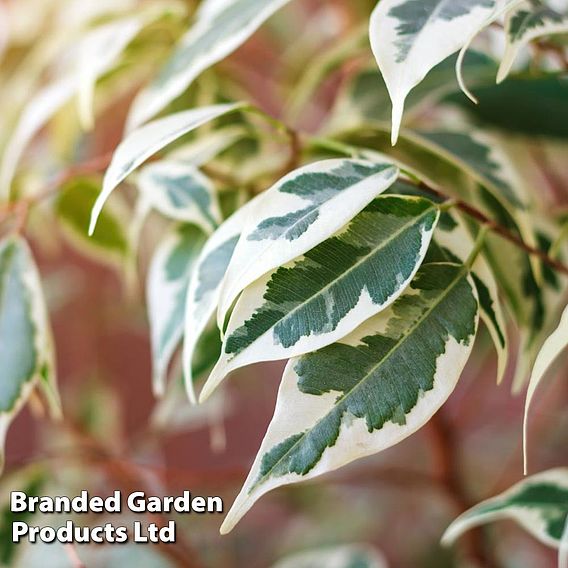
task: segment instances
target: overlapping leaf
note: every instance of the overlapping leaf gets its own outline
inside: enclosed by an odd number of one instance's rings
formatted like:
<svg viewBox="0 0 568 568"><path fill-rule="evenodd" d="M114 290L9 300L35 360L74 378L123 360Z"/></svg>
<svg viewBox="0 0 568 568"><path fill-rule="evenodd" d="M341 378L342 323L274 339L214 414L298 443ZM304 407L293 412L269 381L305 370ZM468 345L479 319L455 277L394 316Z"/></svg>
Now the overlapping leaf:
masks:
<svg viewBox="0 0 568 568"><path fill-rule="evenodd" d="M289 174L264 193L251 212L228 269L222 287L217 323L222 330L226 314L241 291L270 270L282 265L309 250L339 229L396 180L398 169L389 162L370 162L354 160L338 159L312 163Z"/></svg>
<svg viewBox="0 0 568 568"><path fill-rule="evenodd" d="M55 384L55 371L51 332L38 273L31 252L23 239L15 237L5 239L0 242L0 359L2 363L0 373L0 469L4 459L4 443L7 431L12 421L26 401L34 387L40 384L49 397L53 409L57 409L58 399Z"/></svg>
<svg viewBox="0 0 568 568"><path fill-rule="evenodd" d="M159 395L164 393L165 377L170 360L183 335L185 307L190 276L198 256L205 241L204 233L192 225L178 225L164 240L155 253L149 270L147 291L148 301L148 309L151 331L154 391Z"/></svg>
<svg viewBox="0 0 568 568"><path fill-rule="evenodd" d="M335 106L331 120L327 127L328 131L335 132L369 126L369 123L388 123L391 115L391 105L387 89L380 75L374 68L364 70L356 75L348 84ZM432 105L459 90L455 72L456 56L454 55L437 65L427 76L409 95L405 104L405 116L414 115L423 110L425 106ZM464 72L470 85L477 87L493 84L497 68L496 62L486 55L475 51L470 51L464 61ZM457 100L463 101L463 96L456 95Z"/></svg>
<svg viewBox="0 0 568 568"><path fill-rule="evenodd" d="M7 195L19 160L27 145L40 130L74 95L78 93L81 116L86 126L91 126L93 121L92 114L92 103L94 86L98 78L112 68L125 48L149 19L147 12L139 17L126 18L96 27L84 36L78 45L74 46L71 59L73 63L69 72L42 89L28 102L22 113L16 128L5 151L0 172L0 195ZM160 13L155 10L154 17Z"/></svg>
<svg viewBox="0 0 568 568"><path fill-rule="evenodd" d="M105 175L101 193L93 208L89 230L89 234L93 233L99 215L106 201L112 192L128 175L155 153L159 151L172 142L202 125L219 117L235 111L243 106L239 104L223 104L183 111L149 123L130 133L119 145L115 151L110 165Z"/></svg>
<svg viewBox="0 0 568 568"><path fill-rule="evenodd" d="M239 209L214 232L205 244L193 271L190 280L185 313L185 325L183 358L184 362L184 377L188 395L192 403L196 401L193 385L193 363L195 351L199 340L214 316L218 305L221 283L231 259L249 212L256 205L254 200Z"/></svg>
<svg viewBox="0 0 568 568"><path fill-rule="evenodd" d="M318 349L342 338L354 329L363 321L383 310L399 296L410 281L424 258L439 216L438 208L433 202L421 198L386 196L377 198L345 227L325 241L293 261L263 276L244 291L232 312L223 344L222 356L206 382L201 397L205 399L230 371L255 362L283 359Z"/></svg>
<svg viewBox="0 0 568 568"><path fill-rule="evenodd" d="M552 547L558 548L568 516L568 468L558 468L534 475L525 479L500 495L485 501L467 511L455 520L446 531L441 542L447 545L451 544L464 533L474 527L497 520L510 519L514 520L541 542Z"/></svg>
<svg viewBox="0 0 568 568"><path fill-rule="evenodd" d="M506 48L498 74L497 81L502 82L508 75L522 47L536 39L547 35L568 33L568 17L554 9L545 2L525 0L507 14L505 31L507 42Z"/></svg>
<svg viewBox="0 0 568 568"><path fill-rule="evenodd" d="M472 349L478 321L478 304L474 286L464 266L448 263L423 265L405 293L399 297L389 309L369 320L340 342L290 361L285 369L274 416L245 484L221 527L221 533L228 533L260 496L276 487L312 478L397 444L425 424L446 400L453 390Z"/></svg>
<svg viewBox="0 0 568 568"><path fill-rule="evenodd" d="M392 102L392 144L397 142L406 97L415 86L420 83L431 69L448 57L462 48L471 36L483 27L499 5L499 0L381 0L377 5L371 17L370 26L371 45L387 86Z"/></svg>
<svg viewBox="0 0 568 568"><path fill-rule="evenodd" d="M128 129L136 128L157 114L184 91L204 70L226 57L248 39L273 13L286 4L290 0L227 0L221 5L210 4L202 13L193 26L182 39L169 60L161 70L157 78L135 98L128 120Z"/></svg>
<svg viewBox="0 0 568 568"><path fill-rule="evenodd" d="M483 255L478 255L472 267L472 281L474 282L479 302L480 315L489 332L497 352L497 382L501 383L507 366L508 354L506 321L501 306L498 287L492 272ZM447 224L441 222L436 237L436 251L429 251L429 255L432 253L440 257L436 260L452 262L458 261L465 262L474 248L474 243L463 220L459 216L452 219L454 221Z"/></svg>
<svg viewBox="0 0 568 568"><path fill-rule="evenodd" d="M214 184L193 165L169 160L164 160L149 165L142 169L138 175L137 184L150 206L169 218L188 223L195 223L207 232L211 232L221 221L221 215Z"/></svg>

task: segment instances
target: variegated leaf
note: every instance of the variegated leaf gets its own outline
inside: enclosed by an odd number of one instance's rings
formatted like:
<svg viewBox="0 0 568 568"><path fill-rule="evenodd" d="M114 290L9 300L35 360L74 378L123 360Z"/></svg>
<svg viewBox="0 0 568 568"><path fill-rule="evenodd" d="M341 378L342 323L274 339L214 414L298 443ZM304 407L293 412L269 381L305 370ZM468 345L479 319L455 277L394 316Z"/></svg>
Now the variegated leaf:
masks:
<svg viewBox="0 0 568 568"><path fill-rule="evenodd" d="M148 165L143 168L138 175L137 184L144 197L153 208L169 218L188 223L195 223L205 231L210 232L217 227L221 220L221 215L217 195L213 183L193 165L169 160L165 160Z"/></svg>
<svg viewBox="0 0 568 568"><path fill-rule="evenodd" d="M452 393L472 350L478 322L478 304L474 286L464 266L448 263L423 265L406 291L389 309L367 321L346 338L321 350L290 360L284 372L274 416L245 484L222 525L221 532L227 533L261 496L276 487L312 478L397 444L424 425Z"/></svg>
<svg viewBox="0 0 568 568"><path fill-rule="evenodd" d="M422 132L405 132L406 137L442 156L462 169L487 188L501 201L510 206L521 208L526 205L526 197L523 190L524 186L517 172L496 141L489 134L482 132L468 133L456 131L424 131Z"/></svg>
<svg viewBox="0 0 568 568"><path fill-rule="evenodd" d="M381 0L373 12L370 23L370 36L372 49L386 83L392 102L392 144L396 144L402 118L405 100L409 92L422 81L432 68L463 47L470 36L482 28L496 9L500 0Z"/></svg>
<svg viewBox="0 0 568 568"><path fill-rule="evenodd" d="M58 405L58 397L55 382L55 370L51 331L38 272L31 253L25 241L18 237L9 237L0 242L0 359L1 363L0 378L0 470L4 460L4 444L7 431L13 419L27 400L35 386L39 384L48 395L55 409Z"/></svg>
<svg viewBox="0 0 568 568"><path fill-rule="evenodd" d="M218 326L223 329L226 315L236 298L243 289L269 271L288 262L309 250L338 230L395 181L399 170L389 162L371 162L343 159L336 159L313 163L292 172L266 191L251 211L223 282L218 314Z"/></svg>
<svg viewBox="0 0 568 568"><path fill-rule="evenodd" d="M502 381L507 365L508 358L506 322L501 305L498 287L492 272L484 256L480 253L473 264L471 277L475 285L479 301L480 315L489 332L497 353L497 381L499 385ZM453 223L445 224L441 222L436 235L436 244L441 247L441 260L452 262L458 261L465 262L474 248L474 242L464 222L460 216L452 218Z"/></svg>
<svg viewBox="0 0 568 568"><path fill-rule="evenodd" d="M182 338L184 326L184 313L190 276L205 240L204 232L191 225L178 225L162 242L155 253L148 274L147 297L151 334L153 369L153 384L156 395L161 395L164 391L166 373L170 360Z"/></svg>
<svg viewBox="0 0 568 568"><path fill-rule="evenodd" d="M93 208L89 230L89 234L93 233L99 215L106 201L114 189L131 173L151 156L182 136L219 117L240 109L242 105L238 104L225 104L193 109L174 114L147 124L129 134L119 145L115 151L110 165L106 172L101 193Z"/></svg>
<svg viewBox="0 0 568 568"><path fill-rule="evenodd" d="M568 468L559 468L540 473L524 479L500 495L482 502L460 516L448 527L441 542L446 545L450 545L464 533L474 527L497 520L506 519L514 520L541 542L549 546L558 548L568 516Z"/></svg>
<svg viewBox="0 0 568 568"><path fill-rule="evenodd" d="M502 82L508 75L521 49L531 41L548 35L568 33L568 18L566 14L560 13L544 2L538 1L529 1L525 0L506 15L506 32L507 45L497 77L498 83Z"/></svg>
<svg viewBox="0 0 568 568"><path fill-rule="evenodd" d="M325 241L295 260L263 276L244 291L232 312L224 340L221 358L207 380L201 395L204 400L229 372L255 362L283 359L303 354L323 347L341 339L365 320L385 309L403 292L424 258L439 216L439 210L435 204L425 199L410 197L385 196L376 199L346 226Z"/></svg>
<svg viewBox="0 0 568 568"><path fill-rule="evenodd" d="M559 325L543 344L536 358L530 380L525 404L524 423L523 433L525 464L524 462L525 474L527 471L527 428L529 408L537 388L545 375L554 362L568 345L568 305L564 310Z"/></svg>
<svg viewBox="0 0 568 568"><path fill-rule="evenodd" d="M387 568L387 564L382 554L373 548L365 545L355 544L321 548L300 552L286 557L275 564L272 568L381 568Z"/></svg>
<svg viewBox="0 0 568 568"><path fill-rule="evenodd" d="M156 79L136 97L127 120L127 126L129 130L136 128L157 114L184 91L203 71L229 55L250 37L273 13L286 4L290 0L233 0L211 9L207 9L182 39L169 60L159 73Z"/></svg>
<svg viewBox="0 0 568 568"><path fill-rule="evenodd" d="M260 196L239 209L216 230L207 241L200 255L190 279L185 315L185 325L183 359L184 363L184 376L188 397L192 402L196 402L196 398L193 384L194 377L193 370L194 354L199 340L214 317L219 302L221 283L231 259L250 210L255 206Z"/></svg>

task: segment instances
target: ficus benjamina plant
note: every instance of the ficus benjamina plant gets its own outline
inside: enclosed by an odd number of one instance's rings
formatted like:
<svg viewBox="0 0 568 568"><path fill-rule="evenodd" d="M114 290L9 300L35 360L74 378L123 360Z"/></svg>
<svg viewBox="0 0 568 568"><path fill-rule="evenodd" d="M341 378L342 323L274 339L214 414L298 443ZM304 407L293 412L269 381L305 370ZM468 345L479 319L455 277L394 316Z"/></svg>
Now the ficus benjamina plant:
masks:
<svg viewBox="0 0 568 568"><path fill-rule="evenodd" d="M564 0L401 0L316 2L308 0L238 0L94 2L11 0L0 2L0 442L19 411L30 401L63 422L67 413L58 393L53 339L42 277L33 253L55 226L79 253L117 270L131 294L142 274L151 342L153 394L173 401L189 415L205 412L230 382L238 391L240 378L232 373L255 363L286 360L272 419L249 472L219 529L228 534L266 492L321 476L400 443L428 424L451 396L479 343L491 341L496 383L526 397L524 422L517 425L524 463L515 486L462 512L440 537L447 546L474 526L509 517L543 543L558 550L560 565L568 566L568 462L543 472L531 458L530 432L531 402L541 382L568 343L568 153L568 3ZM278 566L386 566L377 552L355 544L284 559ZM280 78L276 88L266 78L265 55ZM143 262L142 240L152 234L151 260Z"/></svg>

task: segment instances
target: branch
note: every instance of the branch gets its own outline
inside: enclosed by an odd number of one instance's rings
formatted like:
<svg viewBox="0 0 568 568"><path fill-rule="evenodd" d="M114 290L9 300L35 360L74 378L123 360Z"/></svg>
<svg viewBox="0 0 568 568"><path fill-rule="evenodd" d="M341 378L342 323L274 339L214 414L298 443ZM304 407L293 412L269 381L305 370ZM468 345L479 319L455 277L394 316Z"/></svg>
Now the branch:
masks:
<svg viewBox="0 0 568 568"><path fill-rule="evenodd" d="M422 189L442 199L446 200L453 199L454 206L492 231L515 245L529 254L537 257L543 262L555 270L568 276L568 266L559 261L552 258L545 252L527 243L520 237L487 216L482 212L463 200L450 198L449 196L430 186L424 182L420 181L416 185Z"/></svg>

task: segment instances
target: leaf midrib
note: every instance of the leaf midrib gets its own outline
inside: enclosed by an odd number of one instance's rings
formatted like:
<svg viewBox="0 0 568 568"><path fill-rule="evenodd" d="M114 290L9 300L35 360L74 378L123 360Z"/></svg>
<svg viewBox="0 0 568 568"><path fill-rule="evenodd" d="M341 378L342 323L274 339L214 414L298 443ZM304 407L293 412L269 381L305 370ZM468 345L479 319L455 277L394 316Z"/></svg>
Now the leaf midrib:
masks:
<svg viewBox="0 0 568 568"><path fill-rule="evenodd" d="M409 328L407 332L402 336L402 340L396 343L385 355L379 362L370 369L354 387L337 398L332 409L343 403L346 398L350 396L375 373L375 371L385 363L405 342L416 330L421 325L425 322L435 308L447 297L450 292L467 272L467 268L464 264L461 269L457 272L457 276L452 284L444 290L440 297L422 316L419 321ZM315 425L305 431L283 456L277 461L271 469L254 483L249 493L267 478L272 472L304 439L319 423L329 415L328 411L324 416L317 421ZM454 265L453 263L435 263L438 264L447 264Z"/></svg>
<svg viewBox="0 0 568 568"><path fill-rule="evenodd" d="M328 289L344 280L352 272L368 261L369 258L377 254L383 250L392 242L402 234L409 230L415 225L419 225L422 218L434 211L438 210L437 206L433 205L428 207L423 213L416 217L413 217L408 223L404 224L401 228L391 235L377 247L372 249L369 253L363 256L338 278L333 280L327 284L311 297L305 300L289 311L266 331L260 335L248 346L244 349L248 348L266 334L272 332L274 327L292 316L298 311L314 300L318 296L323 295ZM237 352L234 357L239 356Z"/></svg>

